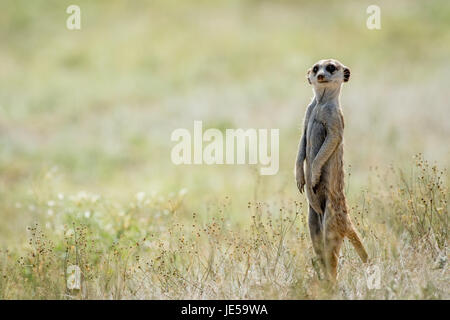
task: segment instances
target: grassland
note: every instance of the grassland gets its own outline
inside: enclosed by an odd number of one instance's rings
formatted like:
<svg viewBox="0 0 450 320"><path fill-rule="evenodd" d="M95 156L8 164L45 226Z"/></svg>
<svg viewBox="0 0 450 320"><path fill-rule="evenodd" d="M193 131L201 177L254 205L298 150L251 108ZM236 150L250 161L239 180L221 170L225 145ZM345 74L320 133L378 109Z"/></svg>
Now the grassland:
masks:
<svg viewBox="0 0 450 320"><path fill-rule="evenodd" d="M233 299L449 299L448 236L450 145L449 103L450 7L447 1L380 1L382 30L370 31L365 26L369 1L136 1L76 1L82 12L82 30L67 31L65 9L72 1L18 1L5 1L0 11L0 124L0 299ZM352 69L352 78L343 88L342 101L346 121L345 140L346 190L351 214L371 257L371 266L363 266L347 241L341 252L338 285L333 290L327 287L316 270L307 227L307 202L297 191L293 176L293 166L305 107L313 93L305 80L306 68L323 57L336 57ZM255 166L175 166L170 162L171 132L178 127L192 130L193 120L202 120L205 126L217 128L280 128L280 172L273 176L259 176ZM81 290L67 289L67 267L77 264L82 272ZM370 269L380 270L380 287L372 288Z"/></svg>

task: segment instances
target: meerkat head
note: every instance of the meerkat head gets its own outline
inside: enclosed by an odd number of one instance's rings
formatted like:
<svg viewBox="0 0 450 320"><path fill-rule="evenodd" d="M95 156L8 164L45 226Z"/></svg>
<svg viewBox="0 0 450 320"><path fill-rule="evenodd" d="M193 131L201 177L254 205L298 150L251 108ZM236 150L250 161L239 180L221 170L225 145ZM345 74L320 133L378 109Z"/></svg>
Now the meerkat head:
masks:
<svg viewBox="0 0 450 320"><path fill-rule="evenodd" d="M350 69L338 61L334 59L328 59L324 60L321 60L314 64L313 67L308 70L307 75L308 82L312 85L317 88L322 88L334 86L338 86L345 82L349 81L350 75Z"/></svg>

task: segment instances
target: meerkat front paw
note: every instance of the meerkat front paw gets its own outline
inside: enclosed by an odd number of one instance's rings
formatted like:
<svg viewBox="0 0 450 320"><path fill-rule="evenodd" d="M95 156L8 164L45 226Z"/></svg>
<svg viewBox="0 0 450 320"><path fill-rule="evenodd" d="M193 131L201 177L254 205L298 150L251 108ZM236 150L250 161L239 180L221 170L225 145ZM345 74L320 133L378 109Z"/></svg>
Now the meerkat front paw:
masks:
<svg viewBox="0 0 450 320"><path fill-rule="evenodd" d="M299 193L303 193L304 190L305 180L303 168L299 166L297 166L296 169L296 178L298 190L301 192Z"/></svg>

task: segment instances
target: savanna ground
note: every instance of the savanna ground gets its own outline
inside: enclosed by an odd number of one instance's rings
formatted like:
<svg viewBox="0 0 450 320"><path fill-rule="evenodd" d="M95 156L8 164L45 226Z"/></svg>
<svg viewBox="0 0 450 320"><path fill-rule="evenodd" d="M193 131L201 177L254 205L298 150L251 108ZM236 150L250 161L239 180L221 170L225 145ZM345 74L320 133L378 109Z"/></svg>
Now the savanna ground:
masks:
<svg viewBox="0 0 450 320"><path fill-rule="evenodd" d="M449 299L448 238L450 143L449 101L450 7L449 1L380 1L382 30L374 31L366 29L366 9L373 1L127 1L19 1L1 1L0 18L0 299L240 299ZM351 213L371 258L370 266L363 266L347 240L342 248L336 288L330 291L317 272L307 226L307 206L304 196L298 193L292 172L305 108L313 94L305 79L306 70L319 58L337 58L352 69L351 81L343 87L342 100L346 122L345 139L346 192ZM256 166L174 166L170 160L170 133L177 128L192 128L194 120L203 120L204 126L218 128L280 128L280 172L273 176L259 176ZM82 30L66 30L66 6L76 2L82 9ZM69 290L67 268L76 265L81 269L81 290ZM370 270L377 270L380 277L374 280Z"/></svg>

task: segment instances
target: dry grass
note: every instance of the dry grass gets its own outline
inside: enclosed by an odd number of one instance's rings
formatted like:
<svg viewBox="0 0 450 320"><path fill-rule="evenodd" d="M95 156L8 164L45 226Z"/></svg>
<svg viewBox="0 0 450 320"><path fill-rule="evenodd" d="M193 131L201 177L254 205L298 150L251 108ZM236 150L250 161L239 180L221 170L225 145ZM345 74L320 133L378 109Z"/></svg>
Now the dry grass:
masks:
<svg viewBox="0 0 450 320"><path fill-rule="evenodd" d="M72 196L47 199L40 203L28 203L34 210L48 213L42 224L28 227L29 241L24 247L21 253L2 250L0 292L1 299L23 298L40 299L179 299L188 297L194 299L443 299L449 299L448 244L448 189L443 180L444 174L418 156L413 175L386 173L393 181L389 188L385 187L385 177L362 194L359 201L351 203L353 218L369 252L371 262L367 267L360 262L352 247L346 242L341 253L338 285L331 289L320 277L320 272L316 267L307 228L305 204L295 200L279 199L271 203L260 201L250 201L244 214L250 217L248 224L233 224L229 218L230 197L211 205L209 218L203 220L196 214L186 212L182 203L189 200L182 193L166 198L146 196L142 192L124 206L98 196L82 193ZM66 288L67 275L65 271L69 265L78 265L82 273L81 290L70 290ZM380 272L380 284L377 289L370 286L371 271L375 266Z"/></svg>

